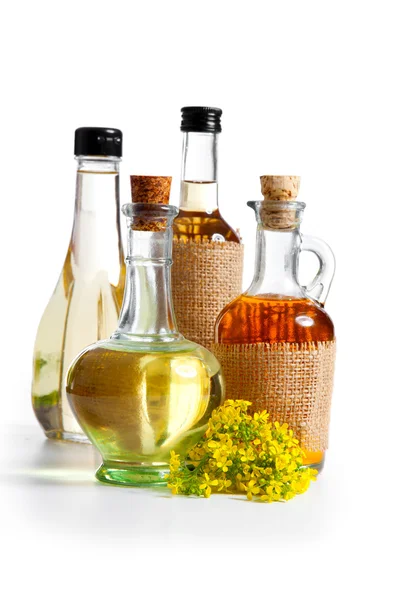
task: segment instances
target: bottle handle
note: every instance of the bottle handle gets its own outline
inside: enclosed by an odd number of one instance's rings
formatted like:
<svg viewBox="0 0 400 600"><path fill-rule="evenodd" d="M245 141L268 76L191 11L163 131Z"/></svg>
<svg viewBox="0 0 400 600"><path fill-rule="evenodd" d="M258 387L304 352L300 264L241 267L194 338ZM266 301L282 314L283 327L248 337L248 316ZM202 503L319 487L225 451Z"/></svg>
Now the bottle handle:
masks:
<svg viewBox="0 0 400 600"><path fill-rule="evenodd" d="M311 252L317 256L319 263L319 269L313 280L307 285L302 287L308 296L319 303L323 306L326 301L335 271L335 257L330 247L322 240L313 236L301 235L301 251Z"/></svg>

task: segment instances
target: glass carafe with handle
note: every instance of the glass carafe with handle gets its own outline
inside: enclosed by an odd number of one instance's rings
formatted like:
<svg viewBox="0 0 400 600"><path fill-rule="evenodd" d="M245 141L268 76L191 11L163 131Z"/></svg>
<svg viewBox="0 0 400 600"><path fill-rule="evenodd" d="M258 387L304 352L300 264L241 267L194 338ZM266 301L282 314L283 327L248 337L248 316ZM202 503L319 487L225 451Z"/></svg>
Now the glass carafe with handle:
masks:
<svg viewBox="0 0 400 600"><path fill-rule="evenodd" d="M262 176L261 181L264 200L247 203L255 212L257 223L257 239L254 277L249 289L225 307L217 318L215 353L221 363L226 380L227 397L242 398L252 402L252 411L267 410L273 420L288 423L298 438L305 452L304 463L321 469L327 447L335 354L335 336L333 323L324 308L325 302L334 273L335 261L329 246L317 238L302 235L299 228L305 204L296 200L300 178L291 176ZM302 251L314 252L319 262L319 270L312 282L306 288L300 284L298 275L299 257Z"/></svg>

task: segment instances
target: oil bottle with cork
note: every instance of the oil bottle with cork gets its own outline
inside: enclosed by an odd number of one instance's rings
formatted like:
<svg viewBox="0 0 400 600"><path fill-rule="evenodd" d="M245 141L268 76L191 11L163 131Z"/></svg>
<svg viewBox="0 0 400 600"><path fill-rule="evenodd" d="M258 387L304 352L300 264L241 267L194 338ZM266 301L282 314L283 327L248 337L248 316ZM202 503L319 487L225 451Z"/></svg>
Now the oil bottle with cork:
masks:
<svg viewBox="0 0 400 600"><path fill-rule="evenodd" d="M84 350L74 361L67 378L67 395L73 411L82 428L103 456L103 463L95 475L100 481L120 485L164 485L171 449L183 455L203 436L212 411L224 398L223 381L218 361L208 350L184 338L178 331L171 299L170 280L172 241L172 222L178 211L174 206L168 206L171 178L165 177L131 176L132 203L122 207L128 223L128 248L126 262L126 280L124 300L117 329L109 339L97 343Z"/></svg>
<svg viewBox="0 0 400 600"><path fill-rule="evenodd" d="M222 310L216 322L214 352L222 366L226 381L227 397L240 398L251 401L253 411L267 410L273 421L287 422L299 440L305 453L305 464L322 470L328 438L335 355L335 336L333 323L324 308L325 302L334 273L335 263L332 251L322 240L300 234L299 228L305 204L297 201L300 178L293 176L261 176L261 186L264 200L247 203L255 212L257 223L257 239L254 277L249 289L231 302ZM298 275L299 256L302 251L314 252L319 261L319 270L313 281L306 287L300 285Z"/></svg>

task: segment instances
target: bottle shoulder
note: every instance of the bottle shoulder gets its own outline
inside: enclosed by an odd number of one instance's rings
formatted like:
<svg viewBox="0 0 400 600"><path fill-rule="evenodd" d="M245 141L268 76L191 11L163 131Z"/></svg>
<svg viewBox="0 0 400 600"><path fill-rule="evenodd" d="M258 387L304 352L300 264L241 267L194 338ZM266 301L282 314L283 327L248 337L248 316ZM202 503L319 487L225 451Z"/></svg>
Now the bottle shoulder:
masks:
<svg viewBox="0 0 400 600"><path fill-rule="evenodd" d="M296 298L264 295L252 296L242 294L226 306L221 312L216 323L216 337L218 342L225 343L289 342L330 341L335 338L335 334L333 322L324 308L309 298Z"/></svg>
<svg viewBox="0 0 400 600"><path fill-rule="evenodd" d="M102 379L118 375L118 382L122 379L140 378L142 374L151 372L155 369L160 377L164 376L169 377L172 370L177 372L189 382L190 378L195 378L200 374L207 374L210 378L220 372L220 366L217 360L211 352L199 345L184 339L172 343L148 344L141 344L124 340L111 339L97 342L84 349L76 358L71 366L68 376L67 386L70 390L76 385L81 386L94 385L101 384Z"/></svg>
<svg viewBox="0 0 400 600"><path fill-rule="evenodd" d="M98 350L102 351L129 353L133 354L159 355L164 357L168 360L174 357L195 358L199 359L205 363L215 364L216 359L212 353L206 348L197 343L187 339L179 334L177 334L177 338L170 341L146 341L143 339L136 341L134 336L121 336L117 331L108 339L99 341L88 348L87 350Z"/></svg>
<svg viewBox="0 0 400 600"><path fill-rule="evenodd" d="M175 218L173 226L174 238L179 239L202 241L230 241L238 243L241 241L238 233L227 222L221 215L219 210L209 213L198 211L190 211L181 209L177 217Z"/></svg>

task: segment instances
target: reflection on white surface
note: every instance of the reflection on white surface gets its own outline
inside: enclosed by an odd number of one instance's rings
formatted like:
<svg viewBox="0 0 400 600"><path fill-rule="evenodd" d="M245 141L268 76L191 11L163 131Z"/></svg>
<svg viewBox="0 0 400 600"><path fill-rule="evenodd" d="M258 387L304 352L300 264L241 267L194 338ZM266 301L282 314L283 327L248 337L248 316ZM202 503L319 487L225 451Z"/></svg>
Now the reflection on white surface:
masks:
<svg viewBox="0 0 400 600"><path fill-rule="evenodd" d="M24 445L16 444L14 448L14 459L10 464L6 464L6 478L11 481L18 482L22 485L28 485L46 483L65 483L70 484L86 482L92 485L95 481L94 474L101 461L100 455L92 445L88 444L72 443L61 441L52 441L45 438L40 439L40 430L39 432L24 438ZM25 453L29 446L31 452Z"/></svg>
<svg viewBox="0 0 400 600"><path fill-rule="evenodd" d="M9 512L19 528L28 527L42 536L56 534L72 540L77 536L91 540L110 536L129 539L140 539L140 543L151 544L179 543L189 538L201 547L218 538L219 543L229 545L233 541L248 542L256 546L265 544L267 540L284 539L294 542L300 538L306 521L308 539L319 539L334 525L338 502L337 495L332 497L333 481L321 479L308 493L286 504L278 503L267 505L248 502L243 496L217 495L207 499L172 496L167 488L156 489L124 488L104 485L96 481L94 474L102 459L92 445L45 440L39 428L11 432L1 437L4 447L0 455L0 466L2 473L2 485L6 485L8 507L2 509ZM330 519L325 518L328 510Z"/></svg>
<svg viewBox="0 0 400 600"><path fill-rule="evenodd" d="M299 582L307 575L310 560L318 567L316 572L326 572L322 583L305 585L306 595L297 598L314 598L310 593L313 589L319 598L321 586L328 582L334 560L349 547L354 555L354 542L359 540L355 554L361 552L360 565L365 566L364 548L370 557L370 548L365 543L365 523L373 513L366 497L361 501L352 487L353 475L333 454L331 464L328 458L326 471L307 493L287 503L262 504L248 501L243 497L216 495L207 500L199 498L173 497L167 489L153 490L115 487L99 484L93 476L101 458L90 445L45 441L39 427L0 432L0 536L8 557L14 566L13 586L18 586L19 578L43 592L43 587L62 583L56 597L71 599L71 587L93 593L93 585L112 583L107 599L115 592L116 573L130 573L121 579L122 595L133 592L134 598L155 596L148 593L154 587L153 580L161 583L163 598L178 597L174 575L177 568L188 574L186 580L178 579L186 596L188 588L192 598L193 572L199 582L208 581L214 566L218 565L218 579L223 585L221 595L226 593L228 582L232 580L232 568L240 558L241 571L263 577L266 563L271 574L268 584L277 578L281 588L289 571ZM368 537L374 532L374 521L368 520ZM382 531L382 516L376 523L380 535ZM354 559L346 561L354 571ZM205 586L199 586L203 595Z"/></svg>

